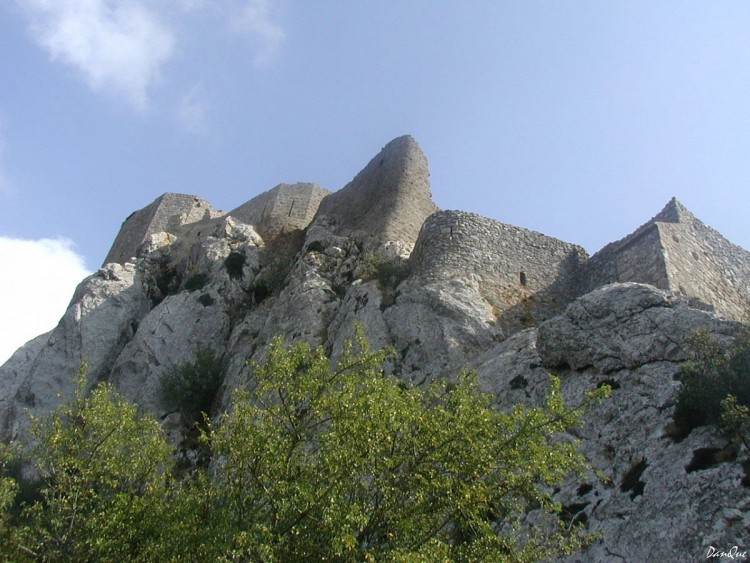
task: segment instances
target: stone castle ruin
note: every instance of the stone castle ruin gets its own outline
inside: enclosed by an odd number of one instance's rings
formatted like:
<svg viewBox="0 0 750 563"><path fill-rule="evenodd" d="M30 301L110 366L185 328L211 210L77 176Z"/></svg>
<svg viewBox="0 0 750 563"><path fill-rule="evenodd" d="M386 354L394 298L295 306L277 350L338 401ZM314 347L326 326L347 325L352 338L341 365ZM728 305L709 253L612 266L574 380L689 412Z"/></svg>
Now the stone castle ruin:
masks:
<svg viewBox="0 0 750 563"><path fill-rule="evenodd" d="M283 233L302 230L318 222L374 252L393 242L407 249L411 275L427 283L433 280L468 276L476 280L482 297L489 303L502 326L510 333L536 324L560 312L570 302L596 288L614 282L641 282L701 301L726 318L743 321L750 310L750 253L730 242L695 217L674 198L659 214L622 240L607 245L590 258L582 247L467 212L438 210L431 197L427 160L412 136L402 136L388 143L347 186L334 193L311 183L281 184L225 214L213 210L207 202L195 196L167 193L126 219L104 263L124 263L138 256L141 245L156 233L163 232L179 237L181 228L226 216L252 226L267 244Z"/></svg>

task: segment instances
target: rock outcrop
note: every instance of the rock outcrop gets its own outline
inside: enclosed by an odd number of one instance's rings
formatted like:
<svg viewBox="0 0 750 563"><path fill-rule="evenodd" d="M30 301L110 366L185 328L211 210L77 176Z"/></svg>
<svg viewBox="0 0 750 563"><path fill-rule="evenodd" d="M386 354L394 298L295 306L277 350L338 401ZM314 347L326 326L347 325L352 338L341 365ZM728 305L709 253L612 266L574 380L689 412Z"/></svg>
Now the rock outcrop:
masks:
<svg viewBox="0 0 750 563"><path fill-rule="evenodd" d="M0 370L0 433L4 439L28 439L29 413L42 414L60 404L73 389L74 376L86 361L90 386L105 379L164 423L177 443L181 434L180 420L161 397L159 379L170 366L190 361L200 348L209 348L221 359L223 384L214 401L214 414L228 405L230 391L249 382L248 359L261 361L274 336L323 346L335 358L358 322L363 322L373 346L392 345L399 353L388 369L415 384L437 377L454 377L464 366L476 369L482 384L502 408L543 401L552 371L562 378L565 397L574 402L588 390L605 383L613 388L612 398L595 408L576 434L596 471L556 493L571 518L603 534L578 560L695 560L704 558L708 548L747 544L750 521L750 496L741 452L733 459L705 462L700 453L722 449L727 443L715 428L700 428L678 443L668 432L680 384L675 378L687 354L687 338L699 327L721 342L730 342L739 326L696 300L650 285L627 282L588 288L589 259L580 247L468 213L437 211L430 197L426 161L410 136L393 140L347 187L329 196L314 184L281 185L223 216L194 198L188 210L152 222L154 209L142 213L117 258L81 283L58 327L21 348ZM681 206L670 204L679 216L664 213L634 237L638 241L674 218L697 237L703 231ZM735 302L742 303L745 263L733 265ZM721 302L707 293L698 296L722 313ZM726 265L744 251L715 260ZM409 260L402 257L417 242ZM620 246L603 254L615 257Z"/></svg>
<svg viewBox="0 0 750 563"><path fill-rule="evenodd" d="M703 427L693 431L685 440L677 441L670 436L671 419L680 385L675 378L686 358L687 340L696 326L705 330L720 342L729 342L738 325L692 307L688 301L646 285L629 283L610 285L590 293L570 305L563 314L499 344L474 363L486 390L493 393L505 409L517 403L539 404L548 388L550 371L561 377L566 400L579 402L586 391L606 383L613 389L611 397L593 410L574 437L582 441L582 449L599 475L571 483L557 495L572 519L585 523L602 537L583 554L572 557L570 561L695 561L704 559L709 547L746 545L750 523L750 493L741 483L747 472L738 462L719 462L705 453L722 451L729 442L714 428Z"/></svg>

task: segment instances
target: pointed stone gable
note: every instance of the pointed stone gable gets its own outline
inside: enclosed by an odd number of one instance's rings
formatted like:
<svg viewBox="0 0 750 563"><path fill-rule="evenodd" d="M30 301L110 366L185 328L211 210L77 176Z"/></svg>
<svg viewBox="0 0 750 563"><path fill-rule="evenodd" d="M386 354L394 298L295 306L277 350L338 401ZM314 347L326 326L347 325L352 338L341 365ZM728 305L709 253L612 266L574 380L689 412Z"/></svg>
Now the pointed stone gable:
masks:
<svg viewBox="0 0 750 563"><path fill-rule="evenodd" d="M145 207L132 213L123 223L119 232L103 264L114 263L124 264L136 255L141 244L146 240L149 235L170 229L181 224L191 223L203 219L206 215L210 216L215 213L208 202L194 195L175 193L165 193Z"/></svg>
<svg viewBox="0 0 750 563"><path fill-rule="evenodd" d="M382 243L389 241L401 241L413 244L416 240L424 220L438 209L432 200L427 160L415 140L407 134L388 143L350 183L340 190L326 197L321 204L315 219L326 217L335 221L338 234L351 236L364 242Z"/></svg>
<svg viewBox="0 0 750 563"><path fill-rule="evenodd" d="M594 255L586 265L584 293L608 283L621 282L645 283L689 297L696 298L711 306L724 317L737 320L744 320L750 308L750 253L728 241L719 233L699 220L674 197L659 213L628 236L606 246Z"/></svg>

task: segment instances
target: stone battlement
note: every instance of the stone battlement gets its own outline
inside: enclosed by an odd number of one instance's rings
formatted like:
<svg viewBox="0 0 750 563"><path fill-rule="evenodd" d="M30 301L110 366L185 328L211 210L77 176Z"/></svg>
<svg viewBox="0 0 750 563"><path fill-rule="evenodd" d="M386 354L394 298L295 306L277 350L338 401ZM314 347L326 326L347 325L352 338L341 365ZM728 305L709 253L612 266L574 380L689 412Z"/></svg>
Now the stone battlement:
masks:
<svg viewBox="0 0 750 563"><path fill-rule="evenodd" d="M586 291L608 283L631 281L645 283L683 295L696 298L714 307L719 314L730 319L746 320L750 309L750 253L728 241L722 235L699 220L677 200L673 198L662 211L627 237L606 246L592 257L585 270Z"/></svg>
<svg viewBox="0 0 750 563"><path fill-rule="evenodd" d="M196 196L176 193L164 193L147 206L134 212L126 218L103 264L116 263L124 264L136 256L139 248L147 240L150 235L164 231L171 231L180 225L193 223L203 219L219 215L208 202Z"/></svg>
<svg viewBox="0 0 750 563"><path fill-rule="evenodd" d="M316 217L332 219L339 234L352 237L362 242L376 244L392 241L400 241L413 244L416 240L422 224L427 217L438 209L431 198L427 160L415 140L410 136L402 136L388 143L348 185L322 200Z"/></svg>

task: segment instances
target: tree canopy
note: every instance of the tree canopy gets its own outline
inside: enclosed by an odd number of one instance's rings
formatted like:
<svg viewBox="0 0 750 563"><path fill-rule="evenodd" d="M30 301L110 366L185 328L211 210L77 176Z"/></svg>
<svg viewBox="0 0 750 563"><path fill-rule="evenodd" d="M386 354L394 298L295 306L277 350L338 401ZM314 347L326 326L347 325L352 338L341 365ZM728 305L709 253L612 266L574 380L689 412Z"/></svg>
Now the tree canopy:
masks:
<svg viewBox="0 0 750 563"><path fill-rule="evenodd" d="M178 474L169 447L158 423L104 384L85 397L82 384L74 399L34 426L39 443L32 455L41 484L39 496L25 503L14 502L19 484L7 474L0 482L0 537L9 560L157 561L531 561L574 551L585 541L585 530L564 524L550 491L572 473L588 467L577 445L564 431L579 423L588 404L608 394L606 387L589 393L581 405L568 407L561 397L560 382L553 377L545 406L497 410L471 374L464 373L454 382L439 381L415 387L383 372L389 350L371 351L360 328L334 365L320 348L274 340L263 363L251 365L248 387L234 392L230 409L201 426L200 446L209 454L209 463ZM10 468L7 448L0 461ZM535 511L535 519L523 518L530 511Z"/></svg>

